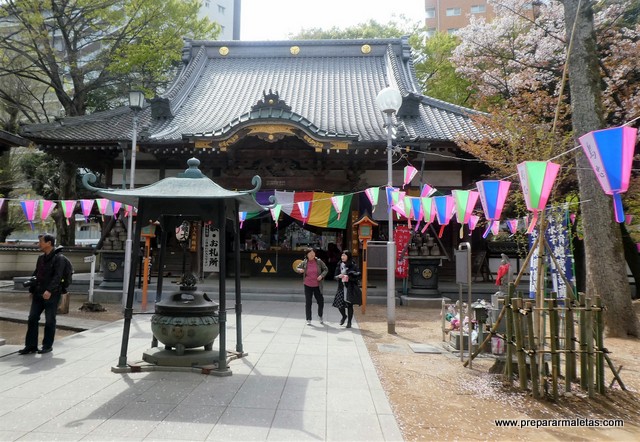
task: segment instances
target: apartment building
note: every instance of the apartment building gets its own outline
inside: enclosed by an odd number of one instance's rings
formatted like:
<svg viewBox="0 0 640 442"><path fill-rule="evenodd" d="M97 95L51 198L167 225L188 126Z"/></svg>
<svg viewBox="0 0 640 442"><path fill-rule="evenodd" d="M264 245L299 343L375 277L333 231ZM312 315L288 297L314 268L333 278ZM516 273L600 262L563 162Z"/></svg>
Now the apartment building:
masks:
<svg viewBox="0 0 640 442"><path fill-rule="evenodd" d="M492 6L485 0L425 0L425 24L428 29L428 34L433 35L436 31L443 32L452 33L459 29L464 27L469 24L471 15L482 16L490 19L494 17L494 12Z"/></svg>
<svg viewBox="0 0 640 442"><path fill-rule="evenodd" d="M204 0L199 13L200 17L207 17L212 21L217 22L222 27L218 40L240 40L240 20L241 0Z"/></svg>

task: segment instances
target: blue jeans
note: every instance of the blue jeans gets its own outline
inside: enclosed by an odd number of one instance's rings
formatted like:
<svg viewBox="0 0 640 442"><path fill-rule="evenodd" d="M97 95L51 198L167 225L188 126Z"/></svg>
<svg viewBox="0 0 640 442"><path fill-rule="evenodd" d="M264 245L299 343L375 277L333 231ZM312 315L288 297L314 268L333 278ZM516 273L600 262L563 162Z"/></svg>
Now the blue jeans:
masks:
<svg viewBox="0 0 640 442"><path fill-rule="evenodd" d="M60 294L52 294L48 300L44 300L41 294L33 294L28 320L28 327L25 339L25 348L36 348L38 345L38 335L39 331L38 324L43 310L45 314L44 336L42 343L42 348L48 348L52 347L54 340L56 328L56 315L59 302L61 298Z"/></svg>

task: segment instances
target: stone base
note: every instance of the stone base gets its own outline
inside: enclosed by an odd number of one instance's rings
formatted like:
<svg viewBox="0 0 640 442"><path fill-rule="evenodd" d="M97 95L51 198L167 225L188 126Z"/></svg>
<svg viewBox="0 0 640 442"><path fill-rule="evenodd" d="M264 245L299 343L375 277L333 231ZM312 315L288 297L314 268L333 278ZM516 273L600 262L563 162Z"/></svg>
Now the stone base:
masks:
<svg viewBox="0 0 640 442"><path fill-rule="evenodd" d="M407 306L419 306L431 308L441 308L443 299L448 303L452 301L448 298L444 297L433 298L435 297L419 297L405 296L401 296L400 299L402 305Z"/></svg>
<svg viewBox="0 0 640 442"><path fill-rule="evenodd" d="M411 297L418 297L437 298L441 296L441 295L440 291L436 288L437 289L427 289L413 288L409 288L407 294Z"/></svg>
<svg viewBox="0 0 640 442"><path fill-rule="evenodd" d="M215 350L208 350L210 351L189 349L185 350L183 356L178 356L175 351L156 347L146 350L143 354L143 360L150 363L162 366L184 367L203 366L210 366L218 364L219 356L219 352Z"/></svg>

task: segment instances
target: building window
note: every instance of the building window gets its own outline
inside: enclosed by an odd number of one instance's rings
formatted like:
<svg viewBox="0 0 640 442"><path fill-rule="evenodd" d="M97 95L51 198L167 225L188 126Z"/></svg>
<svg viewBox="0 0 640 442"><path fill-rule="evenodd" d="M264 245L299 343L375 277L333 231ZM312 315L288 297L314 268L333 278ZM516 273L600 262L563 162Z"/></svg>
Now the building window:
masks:
<svg viewBox="0 0 640 442"><path fill-rule="evenodd" d="M432 27L427 29L425 33L425 34L427 38L432 37L434 36L436 32L436 28Z"/></svg>
<svg viewBox="0 0 640 442"><path fill-rule="evenodd" d="M425 18L429 19L430 18L435 18L436 16L436 12L435 8L426 8L425 11Z"/></svg>
<svg viewBox="0 0 640 442"><path fill-rule="evenodd" d="M448 28L447 31L448 34L454 34L460 29L458 28Z"/></svg>
<svg viewBox="0 0 640 442"><path fill-rule="evenodd" d="M204 4L204 5L207 9L210 5L210 2L206 1Z"/></svg>
<svg viewBox="0 0 640 442"><path fill-rule="evenodd" d="M471 14L476 14L485 13L486 11L486 6L484 5L472 5L471 8Z"/></svg>
<svg viewBox="0 0 640 442"><path fill-rule="evenodd" d="M223 6L218 4L218 11L220 14L224 14L225 13L225 9L227 9Z"/></svg>
<svg viewBox="0 0 640 442"><path fill-rule="evenodd" d="M461 14L461 8L447 8L446 11L446 16L460 16Z"/></svg>

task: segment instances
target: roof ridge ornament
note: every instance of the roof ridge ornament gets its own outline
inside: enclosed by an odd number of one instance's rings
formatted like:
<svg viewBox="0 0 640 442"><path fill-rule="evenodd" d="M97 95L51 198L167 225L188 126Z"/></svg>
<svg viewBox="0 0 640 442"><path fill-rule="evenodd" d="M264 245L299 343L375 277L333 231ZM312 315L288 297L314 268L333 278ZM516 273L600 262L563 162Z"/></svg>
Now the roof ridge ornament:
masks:
<svg viewBox="0 0 640 442"><path fill-rule="evenodd" d="M262 109L269 108L281 109L290 112L292 108L286 104L284 100L281 100L277 91L273 92L270 88L268 94L263 90L263 99L258 101L251 109L252 112Z"/></svg>

